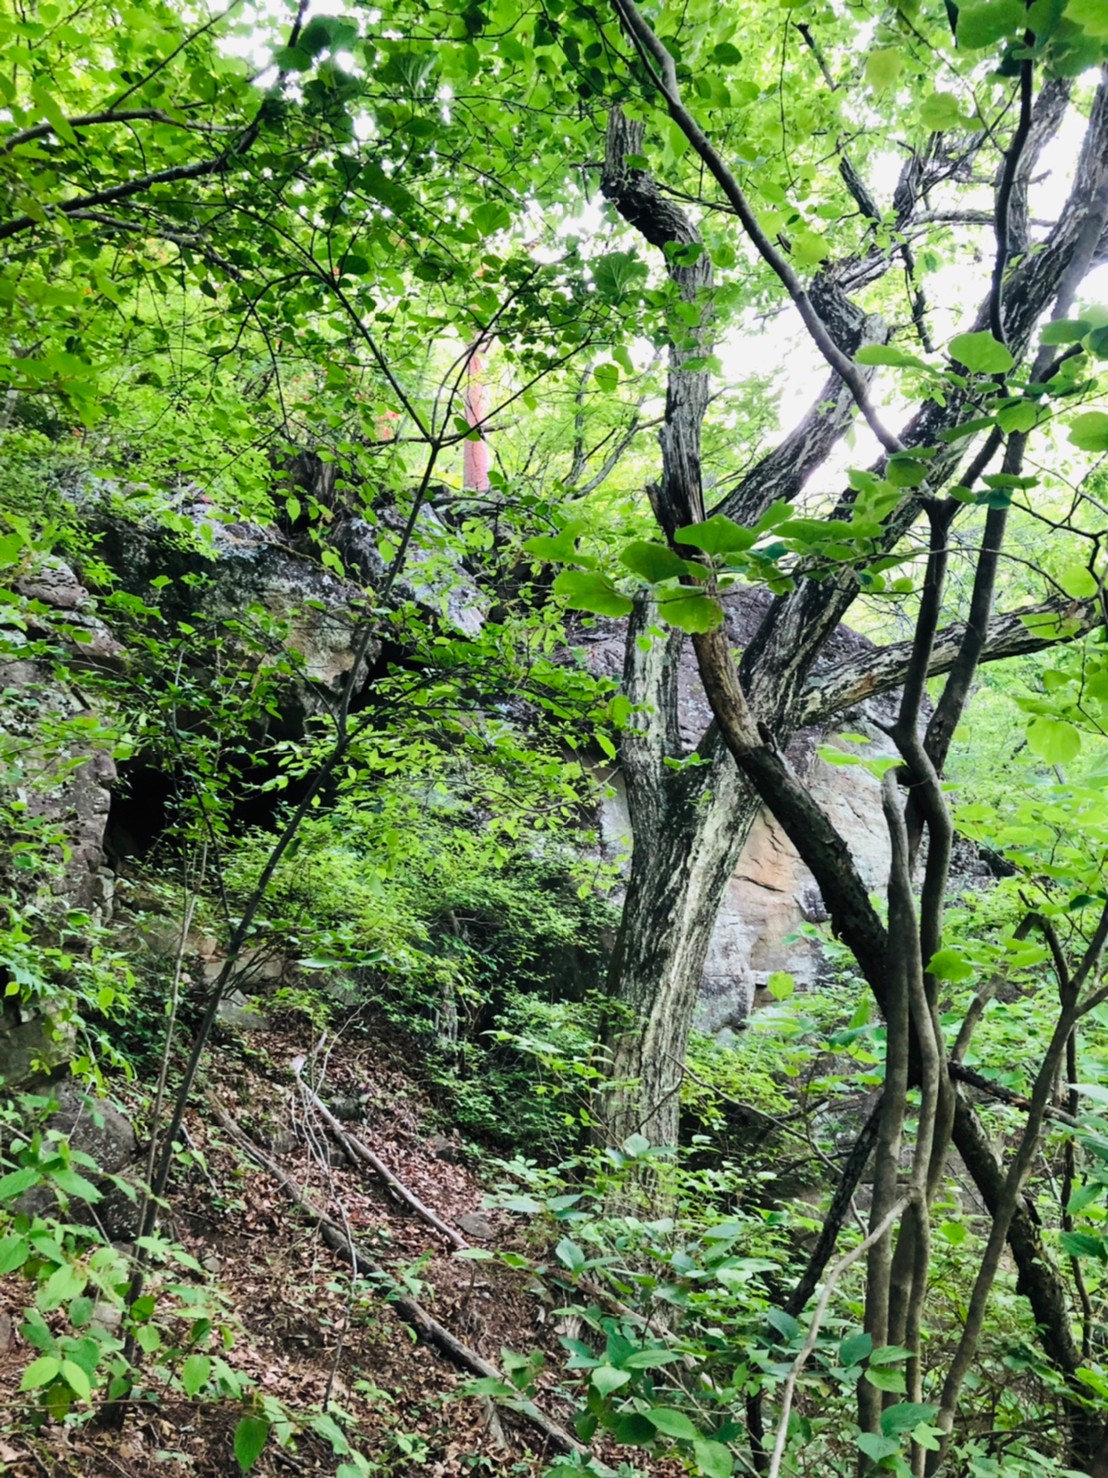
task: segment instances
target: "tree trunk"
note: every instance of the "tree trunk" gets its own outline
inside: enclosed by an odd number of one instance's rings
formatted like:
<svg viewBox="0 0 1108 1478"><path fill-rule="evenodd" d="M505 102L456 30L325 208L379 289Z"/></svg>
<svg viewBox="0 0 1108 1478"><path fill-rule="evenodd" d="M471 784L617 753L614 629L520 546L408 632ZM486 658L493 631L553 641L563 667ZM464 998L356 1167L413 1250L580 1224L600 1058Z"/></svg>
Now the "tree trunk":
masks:
<svg viewBox="0 0 1108 1478"><path fill-rule="evenodd" d="M604 1137L616 1146L637 1131L657 1145L677 1145L680 1092L687 1043L705 960L724 889L735 868L757 806L732 765L718 771L719 786L697 807L695 797L667 795L659 806L656 793L636 808L634 853L623 916L609 975L610 1011L607 1036L612 1074L601 1104Z"/></svg>

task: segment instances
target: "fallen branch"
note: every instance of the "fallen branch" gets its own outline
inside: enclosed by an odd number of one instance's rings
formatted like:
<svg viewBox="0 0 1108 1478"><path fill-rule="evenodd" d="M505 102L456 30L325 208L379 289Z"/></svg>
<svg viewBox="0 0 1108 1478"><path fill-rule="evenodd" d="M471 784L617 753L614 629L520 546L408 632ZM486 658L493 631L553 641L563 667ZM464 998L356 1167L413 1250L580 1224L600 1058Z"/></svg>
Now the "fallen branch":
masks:
<svg viewBox="0 0 1108 1478"><path fill-rule="evenodd" d="M315 1092L311 1089L297 1070L297 1077L309 1103L315 1109L350 1159L364 1164L395 1193L397 1197L458 1250L466 1250L470 1245L459 1231L451 1227L412 1193L374 1152L353 1135L347 1132Z"/></svg>
<svg viewBox="0 0 1108 1478"><path fill-rule="evenodd" d="M407 1205L423 1220L442 1235L459 1251L466 1251L472 1246L461 1233L447 1224L432 1210L423 1204L372 1151L353 1135L347 1132L322 1101L303 1080L300 1067L294 1062L294 1069L308 1100L317 1111L349 1158L367 1166ZM650 1331L650 1320L630 1307L592 1280L578 1277L575 1286L614 1313Z"/></svg>
<svg viewBox="0 0 1108 1478"><path fill-rule="evenodd" d="M325 1242L351 1262L362 1276L376 1279L388 1279L388 1273L365 1254L330 1216L311 1201L306 1192L273 1160L253 1142L213 1094L208 1094L208 1103L215 1117L227 1134L277 1181L289 1196L318 1228ZM482 1377L505 1381L499 1369L465 1344L434 1318L416 1300L397 1292L387 1299L397 1311L423 1338L460 1367ZM560 1452L587 1453L588 1449L562 1427L542 1414L531 1402L513 1409L541 1433Z"/></svg>

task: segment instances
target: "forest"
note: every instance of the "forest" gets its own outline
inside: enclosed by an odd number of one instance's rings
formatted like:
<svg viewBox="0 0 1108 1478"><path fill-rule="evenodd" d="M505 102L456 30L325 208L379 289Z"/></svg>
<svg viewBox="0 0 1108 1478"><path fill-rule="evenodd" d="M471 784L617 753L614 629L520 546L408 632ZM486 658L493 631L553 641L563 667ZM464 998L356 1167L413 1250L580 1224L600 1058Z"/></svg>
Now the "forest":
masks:
<svg viewBox="0 0 1108 1478"><path fill-rule="evenodd" d="M842 1478L1108 1477L1108 0L0 0L0 1472L63 1478L180 1474Z"/></svg>

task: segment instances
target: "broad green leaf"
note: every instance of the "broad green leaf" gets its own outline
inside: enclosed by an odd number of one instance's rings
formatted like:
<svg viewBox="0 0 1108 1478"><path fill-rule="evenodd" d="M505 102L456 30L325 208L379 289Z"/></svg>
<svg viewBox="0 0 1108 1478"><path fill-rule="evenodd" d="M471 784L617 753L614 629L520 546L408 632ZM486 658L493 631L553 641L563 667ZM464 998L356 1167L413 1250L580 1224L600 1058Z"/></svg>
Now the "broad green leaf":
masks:
<svg viewBox="0 0 1108 1478"><path fill-rule="evenodd" d="M725 66L737 65L742 59L742 52L730 42L720 42L713 49L712 58L715 63Z"/></svg>
<svg viewBox="0 0 1108 1478"><path fill-rule="evenodd" d="M881 1432L888 1437L911 1431L922 1422L930 1422L938 1409L934 1404L905 1402L893 1405L885 1409L880 1418Z"/></svg>
<svg viewBox="0 0 1108 1478"><path fill-rule="evenodd" d="M1108 9L1101 0L1068 0L1064 16L1091 36L1108 37Z"/></svg>
<svg viewBox="0 0 1108 1478"><path fill-rule="evenodd" d="M30 1252L30 1245L26 1237L18 1234L9 1234L0 1241L0 1277L20 1268L26 1261Z"/></svg>
<svg viewBox="0 0 1108 1478"><path fill-rule="evenodd" d="M871 1365L864 1371L864 1379L879 1390L902 1395L906 1389L905 1377L902 1371L889 1367Z"/></svg>
<svg viewBox="0 0 1108 1478"><path fill-rule="evenodd" d="M1048 765L1064 765L1075 759L1082 747L1081 733L1074 725L1065 721L1041 716L1036 718L1028 725L1027 742L1032 751Z"/></svg>
<svg viewBox="0 0 1108 1478"><path fill-rule="evenodd" d="M649 582L655 583L687 575L686 562L666 546L648 541L636 540L625 546L619 554L623 564Z"/></svg>
<svg viewBox="0 0 1108 1478"><path fill-rule="evenodd" d="M795 982L793 977L790 973L783 971L776 971L770 974L766 982L766 989L775 1000L782 1001L789 998L795 991Z"/></svg>
<svg viewBox="0 0 1108 1478"><path fill-rule="evenodd" d="M961 951L955 948L946 948L940 950L933 955L926 968L928 973L939 979L943 979L953 982L962 981L972 976L974 968Z"/></svg>
<svg viewBox="0 0 1108 1478"><path fill-rule="evenodd" d="M1005 373L1013 367L1014 359L1010 351L987 331L959 334L950 341L949 350L951 358L971 372L987 374Z"/></svg>
<svg viewBox="0 0 1108 1478"><path fill-rule="evenodd" d="M264 1418L247 1416L241 1419L236 1427L234 1437L234 1455L241 1470L245 1473L252 1468L265 1446L270 1430L270 1422Z"/></svg>
<svg viewBox="0 0 1108 1478"><path fill-rule="evenodd" d="M902 350L893 345L865 345L858 349L854 357L858 364L873 366L885 366L924 369L930 368L926 362L917 356Z"/></svg>
<svg viewBox="0 0 1108 1478"><path fill-rule="evenodd" d="M555 562L572 562L577 560L576 541L581 529L577 525L570 525L555 535L540 535L527 539L522 546L524 551L539 558Z"/></svg>
<svg viewBox="0 0 1108 1478"><path fill-rule="evenodd" d="M36 80L31 87L31 94L41 113L51 125L58 136L65 142L72 145L78 144L78 137L66 118L65 113L52 94L41 82Z"/></svg>
<svg viewBox="0 0 1108 1478"><path fill-rule="evenodd" d="M608 577L596 573L583 571L564 571L557 576L553 585L554 593L564 599L571 608L606 616L619 617L628 615L633 607L632 601L618 591Z"/></svg>
<svg viewBox="0 0 1108 1478"><path fill-rule="evenodd" d="M920 110L920 121L926 129L939 132L965 125L960 102L954 94L943 91L934 91L924 101Z"/></svg>
<svg viewBox="0 0 1108 1478"><path fill-rule="evenodd" d="M899 1443L895 1440L886 1436L870 1433L862 1433L856 1438L857 1445L862 1452L874 1462L878 1462L899 1452Z"/></svg>
<svg viewBox="0 0 1108 1478"><path fill-rule="evenodd" d="M839 1359L844 1366L851 1366L859 1364L868 1357L873 1348L873 1338L868 1332L860 1331L843 1339L839 1347Z"/></svg>
<svg viewBox="0 0 1108 1478"><path fill-rule="evenodd" d="M557 1245L555 1249L555 1255L570 1271L577 1272L583 1268L587 1260L581 1248L569 1238L564 1238Z"/></svg>
<svg viewBox="0 0 1108 1478"><path fill-rule="evenodd" d="M70 1167L64 1167L50 1173L50 1178L54 1184L66 1194L93 1204L103 1199L102 1193L88 1180Z"/></svg>
<svg viewBox="0 0 1108 1478"><path fill-rule="evenodd" d="M189 1397L195 1397L208 1382L211 1371L212 1363L210 1358L197 1352L188 1356L183 1363L181 1371L182 1386Z"/></svg>
<svg viewBox="0 0 1108 1478"><path fill-rule="evenodd" d="M668 1348L657 1347L632 1351L621 1363L623 1369L653 1369L682 1359L681 1352Z"/></svg>
<svg viewBox="0 0 1108 1478"><path fill-rule="evenodd" d="M0 1203L15 1199L34 1186L40 1183L42 1177L38 1169L33 1167L25 1167L0 1177Z"/></svg>
<svg viewBox="0 0 1108 1478"><path fill-rule="evenodd" d="M1108 413L1096 411L1089 411L1076 416L1070 425L1069 441L1080 450L1095 453L1108 452Z"/></svg>
<svg viewBox="0 0 1108 1478"><path fill-rule="evenodd" d="M36 1305L44 1312L48 1312L78 1296L83 1292L87 1282L87 1276L72 1265L67 1263L57 1267L44 1285L40 1288L36 1297Z"/></svg>
<svg viewBox="0 0 1108 1478"><path fill-rule="evenodd" d="M904 60L902 53L896 48L880 48L871 52L867 58L865 70L866 83L874 90L879 92L888 89L897 81L903 68Z"/></svg>
<svg viewBox="0 0 1108 1478"><path fill-rule="evenodd" d="M766 1321L787 1340L795 1339L802 1332L799 1321L782 1309L772 1308L766 1312Z"/></svg>
<svg viewBox="0 0 1108 1478"><path fill-rule="evenodd" d="M1103 1238L1080 1232L1063 1232L1059 1238L1060 1247L1068 1255L1075 1258L1095 1258L1103 1262L1108 1256L1108 1245Z"/></svg>
<svg viewBox="0 0 1108 1478"><path fill-rule="evenodd" d="M679 593L671 594L667 591L658 595L658 611L663 618L680 629L690 633L702 633L715 629L723 622L723 610L719 602L703 594L694 592L683 587Z"/></svg>
<svg viewBox="0 0 1108 1478"><path fill-rule="evenodd" d="M956 37L959 48L980 49L994 46L999 42L1018 33L1026 23L1026 9L1021 0L963 0L957 11Z"/></svg>
<svg viewBox="0 0 1108 1478"><path fill-rule="evenodd" d="M85 1401L89 1400L91 1396L91 1383L88 1374L81 1366L71 1359L62 1359L60 1367L60 1374L78 1398Z"/></svg>
<svg viewBox="0 0 1108 1478"><path fill-rule="evenodd" d="M511 224L512 214L509 208L499 201L484 201L476 208L471 218L478 231L484 236L491 235L505 229Z"/></svg>
<svg viewBox="0 0 1108 1478"><path fill-rule="evenodd" d="M697 548L711 556L744 551L752 547L757 537L756 532L743 527L724 515L716 514L700 523L677 530L674 536L676 542Z"/></svg>
<svg viewBox="0 0 1108 1478"><path fill-rule="evenodd" d="M688 1416L675 1408L657 1407L645 1412L647 1419L659 1432L672 1438L693 1441L700 1435Z"/></svg>
<svg viewBox="0 0 1108 1478"><path fill-rule="evenodd" d="M1044 326L1041 336L1041 342L1045 345L1062 345L1080 341L1090 329L1091 325L1086 320L1073 320L1061 319L1051 321Z"/></svg>
<svg viewBox="0 0 1108 1478"><path fill-rule="evenodd" d="M19 1389L23 1391L38 1389L49 1384L60 1374L62 1360L52 1355L43 1355L35 1360L26 1368L21 1379Z"/></svg>
<svg viewBox="0 0 1108 1478"><path fill-rule="evenodd" d="M610 1365L602 1365L593 1370L590 1379L591 1383L603 1398L628 1383L631 1379L630 1371L617 1369Z"/></svg>
<svg viewBox="0 0 1108 1478"><path fill-rule="evenodd" d="M1074 562L1067 565L1058 573L1057 580L1066 594L1076 599L1087 599L1095 595L1100 587L1096 578L1084 564Z"/></svg>
<svg viewBox="0 0 1108 1478"><path fill-rule="evenodd" d="M734 1471L734 1459L729 1449L723 1443L707 1440L694 1440L693 1451L701 1478L730 1478Z"/></svg>

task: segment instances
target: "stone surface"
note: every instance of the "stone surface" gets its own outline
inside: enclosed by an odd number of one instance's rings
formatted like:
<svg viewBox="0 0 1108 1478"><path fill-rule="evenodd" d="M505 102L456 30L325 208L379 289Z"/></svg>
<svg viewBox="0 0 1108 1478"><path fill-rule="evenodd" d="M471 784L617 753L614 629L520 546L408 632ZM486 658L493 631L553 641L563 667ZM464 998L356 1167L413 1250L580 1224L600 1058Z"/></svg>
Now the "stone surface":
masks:
<svg viewBox="0 0 1108 1478"><path fill-rule="evenodd" d="M44 1072L48 1074L68 1060L75 1040L72 1030L68 1030L33 1012L24 1010L9 1002L0 1009L0 1090L10 1092L41 1078Z"/></svg>
<svg viewBox="0 0 1108 1478"><path fill-rule="evenodd" d="M456 1218L456 1224L465 1236L477 1241L486 1241L493 1240L496 1235L496 1230L488 1219L479 1213L463 1213Z"/></svg>

